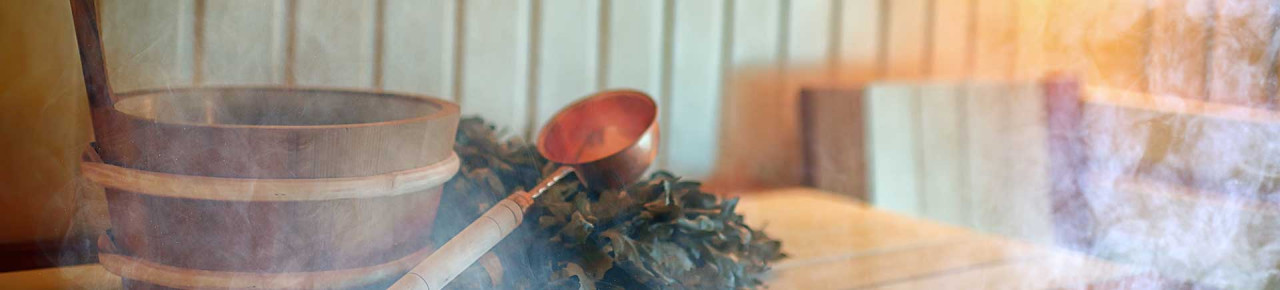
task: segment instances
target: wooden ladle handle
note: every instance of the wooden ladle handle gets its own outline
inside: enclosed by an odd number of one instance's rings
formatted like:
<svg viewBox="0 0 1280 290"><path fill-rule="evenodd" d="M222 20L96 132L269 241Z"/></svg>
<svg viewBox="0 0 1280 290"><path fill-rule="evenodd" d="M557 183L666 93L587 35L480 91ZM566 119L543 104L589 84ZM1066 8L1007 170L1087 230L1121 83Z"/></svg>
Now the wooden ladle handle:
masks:
<svg viewBox="0 0 1280 290"><path fill-rule="evenodd" d="M514 230L521 224L525 211L534 202L528 193L520 192L510 196L498 203L410 271L388 289L424 289L437 290L441 289Z"/></svg>
<svg viewBox="0 0 1280 290"><path fill-rule="evenodd" d="M522 223L524 213L533 203L533 199L545 192L547 188L574 171L572 167L562 166L529 191L514 193L494 206L407 273L389 288L397 290L417 289L440 290L492 248Z"/></svg>

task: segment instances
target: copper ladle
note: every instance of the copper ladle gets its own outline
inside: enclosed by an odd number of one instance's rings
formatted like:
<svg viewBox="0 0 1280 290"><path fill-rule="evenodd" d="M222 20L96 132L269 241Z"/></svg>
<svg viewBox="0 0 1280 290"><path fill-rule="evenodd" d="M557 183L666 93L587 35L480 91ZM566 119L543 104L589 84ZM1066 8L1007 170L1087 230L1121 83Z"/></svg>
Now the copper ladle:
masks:
<svg viewBox="0 0 1280 290"><path fill-rule="evenodd" d="M494 206L392 285L390 289L441 289L511 232L521 223L525 212L546 189L570 173L575 173L584 184L592 188L617 188L636 181L655 158L659 142L658 113L656 103L647 95L639 91L619 90L598 93L576 102L561 110L541 129L537 141L537 149L548 160L562 165L530 191L514 193Z"/></svg>

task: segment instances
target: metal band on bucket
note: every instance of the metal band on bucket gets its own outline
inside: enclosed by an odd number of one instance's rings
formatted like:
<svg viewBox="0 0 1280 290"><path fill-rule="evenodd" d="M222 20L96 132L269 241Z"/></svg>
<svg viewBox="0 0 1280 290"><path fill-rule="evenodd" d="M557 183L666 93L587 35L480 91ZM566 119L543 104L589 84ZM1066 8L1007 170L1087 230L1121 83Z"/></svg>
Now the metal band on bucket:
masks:
<svg viewBox="0 0 1280 290"><path fill-rule="evenodd" d="M415 192L439 186L449 180L459 170L460 160L454 152L448 158L424 167L371 176L357 177L302 179L262 179L228 178L170 174L121 167L86 158L81 164L81 172L88 179L98 184L109 188L157 196L206 200L233 201L314 201L365 198L397 195Z"/></svg>

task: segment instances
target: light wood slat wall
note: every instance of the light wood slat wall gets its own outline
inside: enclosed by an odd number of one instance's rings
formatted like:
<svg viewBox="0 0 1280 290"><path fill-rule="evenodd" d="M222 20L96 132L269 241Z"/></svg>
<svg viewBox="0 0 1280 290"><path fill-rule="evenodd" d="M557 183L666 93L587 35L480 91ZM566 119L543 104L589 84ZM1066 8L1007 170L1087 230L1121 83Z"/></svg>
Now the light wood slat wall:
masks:
<svg viewBox="0 0 1280 290"><path fill-rule="evenodd" d="M196 61L199 65L199 83L214 85L259 84L284 84L286 53L286 19L285 14L288 2L284 0L227 0L225 1L197 1L203 8L203 20L197 33L202 37L198 44L200 49L199 59L221 61Z"/></svg>
<svg viewBox="0 0 1280 290"><path fill-rule="evenodd" d="M726 0L709 0L705 1L672 1L672 33L672 52L669 101L666 106L670 127L663 129L663 165L693 178L704 178L711 172L718 144L719 97L723 88L722 78L725 67L722 66L726 41L725 32L726 15L725 8Z"/></svg>
<svg viewBox="0 0 1280 290"><path fill-rule="evenodd" d="M969 145L967 109L968 94L955 83L933 83L918 87L919 123L919 161L921 178L919 212L925 217L958 225L970 225L973 203L970 175L981 175L969 171Z"/></svg>
<svg viewBox="0 0 1280 290"><path fill-rule="evenodd" d="M534 104L529 101L531 93L529 84L532 70L530 51L532 46L531 37L532 1L519 1L483 0L479 1L459 1L461 20L459 30L462 35L458 40L457 52L460 63L455 68L460 85L456 94L464 114L481 114L488 120L506 128L512 132L524 132L533 126L529 110Z"/></svg>
<svg viewBox="0 0 1280 290"><path fill-rule="evenodd" d="M1049 203L1048 144L1045 104L1038 82L981 82L889 82L872 84L866 91L865 104L870 199L876 206L897 212L970 227L989 232L1049 243L1053 238Z"/></svg>
<svg viewBox="0 0 1280 290"><path fill-rule="evenodd" d="M919 91L918 86L908 83L887 83L869 87L866 91L865 107L867 146L869 195L872 202L878 207L914 216L922 216L923 197L921 186L924 180L922 166L925 162L920 153L924 144L921 141Z"/></svg>
<svg viewBox="0 0 1280 290"><path fill-rule="evenodd" d="M974 22L972 11L975 7L971 4L972 0L934 0L931 14L929 16L931 42L928 48L930 64L928 73L938 79L957 80L968 76L972 66L970 55L973 48L972 26Z"/></svg>
<svg viewBox="0 0 1280 290"><path fill-rule="evenodd" d="M100 7L102 18L102 38L107 65L113 90L122 92L142 89L192 85L194 78L194 18L195 0L104 1Z"/></svg>
<svg viewBox="0 0 1280 290"><path fill-rule="evenodd" d="M561 108L584 96L599 90L600 56L601 1L591 0L535 0L537 7L537 41L536 70L533 74L537 81L531 84L536 87L533 97L537 112L533 124L543 124ZM537 134L531 131L528 135Z"/></svg>
<svg viewBox="0 0 1280 290"><path fill-rule="evenodd" d="M1152 30L1150 48L1148 55L1148 91L1154 94L1159 95L1185 96L1200 99L1209 97L1205 85L1208 65L1207 58L1213 18L1212 0L1177 0L1175 1L1156 1L1152 8Z"/></svg>
<svg viewBox="0 0 1280 290"><path fill-rule="evenodd" d="M376 87L378 81L374 73L377 66L375 53L377 34L375 19L380 2L373 1L319 0L295 1L296 26L292 56L294 82L299 85L339 87ZM218 60L206 59L207 64Z"/></svg>
<svg viewBox="0 0 1280 290"><path fill-rule="evenodd" d="M455 82L455 39L459 36L456 16L459 6L454 0L385 0L384 36L383 55L384 64L381 69L384 89L428 95L456 101Z"/></svg>
<svg viewBox="0 0 1280 290"><path fill-rule="evenodd" d="M690 177L768 186L796 185L802 179L795 92L802 86L854 86L876 78L915 79L1029 79L1053 69L1081 72L1088 83L1229 101L1274 99L1275 65L1265 64L1274 9L1242 0L1096 1L1050 0L765 0L574 0L570 1L426 0L333 1L329 0L214 1L206 0L101 0L108 65L117 91L185 85L274 84L341 86L413 92L457 100L466 114L479 114L516 134L530 134L552 111L584 94L603 88L635 88L649 92L662 104L664 139L658 165ZM920 100L931 111L950 104ZM1236 84L1263 86L1236 93ZM1243 66L1237 75L1218 73ZM1250 56L1235 61L1228 55Z"/></svg>
<svg viewBox="0 0 1280 290"><path fill-rule="evenodd" d="M1209 101L1246 105L1267 103L1269 98L1275 94L1275 83L1274 64L1263 64L1264 59L1275 59L1274 51L1267 57L1268 43L1272 38L1280 11L1280 4L1273 1L1242 1L1214 0L1215 27L1212 42L1210 73L1216 78L1209 84Z"/></svg>

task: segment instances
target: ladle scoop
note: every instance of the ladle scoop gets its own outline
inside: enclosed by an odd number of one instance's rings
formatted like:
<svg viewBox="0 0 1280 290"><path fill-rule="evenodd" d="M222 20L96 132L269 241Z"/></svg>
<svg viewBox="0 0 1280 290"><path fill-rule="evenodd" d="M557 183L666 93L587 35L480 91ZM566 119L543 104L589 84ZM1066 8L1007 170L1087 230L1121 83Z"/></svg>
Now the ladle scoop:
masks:
<svg viewBox="0 0 1280 290"><path fill-rule="evenodd" d="M572 104L558 112L540 131L537 141L537 149L548 160L562 165L532 189L522 192L516 192L498 203L392 285L390 289L441 289L522 223L525 211L532 205L534 200L559 180L571 173L575 173L580 181L590 188L599 189L617 188L636 181L655 158L659 142L658 113L656 103L648 96L638 91L621 90L598 93Z"/></svg>

